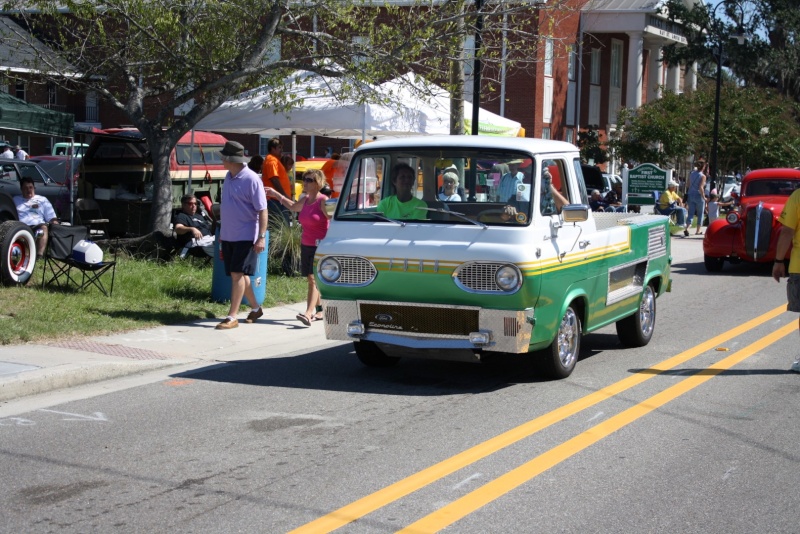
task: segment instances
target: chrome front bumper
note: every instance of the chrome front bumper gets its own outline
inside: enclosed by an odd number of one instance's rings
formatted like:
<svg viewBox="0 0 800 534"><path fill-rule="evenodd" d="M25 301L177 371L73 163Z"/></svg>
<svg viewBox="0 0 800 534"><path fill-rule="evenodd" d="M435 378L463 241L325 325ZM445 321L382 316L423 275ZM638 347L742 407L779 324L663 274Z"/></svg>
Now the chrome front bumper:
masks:
<svg viewBox="0 0 800 534"><path fill-rule="evenodd" d="M534 320L534 309L520 310L499 310L465 306L453 306L417 303L402 303L386 301L363 301L323 300L326 338L333 340L365 340L417 350L480 349L487 351L514 353L528 353ZM463 322L468 328L458 330Z"/></svg>

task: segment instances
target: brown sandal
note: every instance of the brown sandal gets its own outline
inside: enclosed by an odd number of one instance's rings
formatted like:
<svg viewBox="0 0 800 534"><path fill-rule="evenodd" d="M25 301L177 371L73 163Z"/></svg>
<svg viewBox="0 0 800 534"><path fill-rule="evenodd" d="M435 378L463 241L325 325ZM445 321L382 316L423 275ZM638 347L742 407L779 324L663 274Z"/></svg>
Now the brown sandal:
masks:
<svg viewBox="0 0 800 534"><path fill-rule="evenodd" d="M311 319L304 314L296 314L296 319L300 321L306 326L310 326L311 323Z"/></svg>

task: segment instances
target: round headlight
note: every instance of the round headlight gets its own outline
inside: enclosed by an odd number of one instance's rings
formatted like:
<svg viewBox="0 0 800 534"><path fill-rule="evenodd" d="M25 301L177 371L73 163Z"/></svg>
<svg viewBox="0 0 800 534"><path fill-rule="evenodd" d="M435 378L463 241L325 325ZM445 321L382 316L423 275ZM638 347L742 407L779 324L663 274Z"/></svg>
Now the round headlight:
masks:
<svg viewBox="0 0 800 534"><path fill-rule="evenodd" d="M333 283L338 280L341 274L341 267L339 263L336 259L328 257L323 259L320 263L318 269L318 274L322 280L328 283Z"/></svg>
<svg viewBox="0 0 800 534"><path fill-rule="evenodd" d="M726 216L726 221L730 224L734 224L738 222L739 220L739 215L737 212L733 211Z"/></svg>
<svg viewBox="0 0 800 534"><path fill-rule="evenodd" d="M509 265L505 265L497 270L495 274L495 279L498 286L504 291L514 291L519 288L521 281L521 275L516 267Z"/></svg>

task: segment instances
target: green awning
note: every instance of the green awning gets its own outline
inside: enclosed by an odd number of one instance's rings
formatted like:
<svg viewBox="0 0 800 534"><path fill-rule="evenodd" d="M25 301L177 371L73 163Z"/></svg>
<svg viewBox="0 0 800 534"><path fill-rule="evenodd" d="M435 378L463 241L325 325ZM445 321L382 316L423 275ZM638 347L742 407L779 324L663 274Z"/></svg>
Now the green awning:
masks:
<svg viewBox="0 0 800 534"><path fill-rule="evenodd" d="M39 106L28 103L0 90L0 129L4 129L65 138L74 138L74 115L50 110Z"/></svg>

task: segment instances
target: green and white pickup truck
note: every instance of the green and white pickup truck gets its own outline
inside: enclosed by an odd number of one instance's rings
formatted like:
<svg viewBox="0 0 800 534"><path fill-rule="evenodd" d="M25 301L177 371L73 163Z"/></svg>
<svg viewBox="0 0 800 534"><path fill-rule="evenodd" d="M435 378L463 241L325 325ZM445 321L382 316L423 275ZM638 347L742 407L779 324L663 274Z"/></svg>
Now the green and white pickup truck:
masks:
<svg viewBox="0 0 800 534"><path fill-rule="evenodd" d="M357 357L367 365L388 366L404 357L479 361L493 353L534 354L551 377L562 378L571 375L579 355L581 335L615 323L619 338L626 346L644 346L650 341L656 322L656 298L670 289L670 238L667 217L648 214L590 212L578 151L572 144L548 140L470 136L400 138L364 144L353 154L327 236L319 244L315 258L317 281L323 300L327 338L353 341Z"/></svg>

